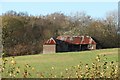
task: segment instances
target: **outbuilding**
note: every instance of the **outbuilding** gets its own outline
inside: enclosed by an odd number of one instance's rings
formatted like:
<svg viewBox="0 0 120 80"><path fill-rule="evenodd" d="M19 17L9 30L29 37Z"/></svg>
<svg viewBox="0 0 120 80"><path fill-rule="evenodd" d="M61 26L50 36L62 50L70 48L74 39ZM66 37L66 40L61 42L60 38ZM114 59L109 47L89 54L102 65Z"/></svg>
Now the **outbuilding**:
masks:
<svg viewBox="0 0 120 80"><path fill-rule="evenodd" d="M80 51L88 50L92 50L96 49L96 42L89 36L58 36L57 38L53 38L53 37L46 41L43 46L43 52L44 54L49 53L64 52Z"/></svg>

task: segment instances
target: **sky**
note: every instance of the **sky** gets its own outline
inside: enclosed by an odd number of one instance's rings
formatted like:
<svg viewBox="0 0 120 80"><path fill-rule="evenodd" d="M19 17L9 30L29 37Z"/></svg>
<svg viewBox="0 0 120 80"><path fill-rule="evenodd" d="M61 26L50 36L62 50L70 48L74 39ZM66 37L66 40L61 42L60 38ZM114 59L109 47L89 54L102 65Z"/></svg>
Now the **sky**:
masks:
<svg viewBox="0 0 120 80"><path fill-rule="evenodd" d="M1 2L118 2L120 0L1 0Z"/></svg>
<svg viewBox="0 0 120 80"><path fill-rule="evenodd" d="M60 12L65 14L66 15L71 15L71 13L80 12L85 12L86 14L91 16L95 18L103 18L105 17L107 12L111 11L118 10L118 2L1 2L0 5L0 16L3 13L7 12L5 11L13 10L17 12L27 12L28 14L37 15L35 16L40 15L45 15L50 14L56 12Z"/></svg>

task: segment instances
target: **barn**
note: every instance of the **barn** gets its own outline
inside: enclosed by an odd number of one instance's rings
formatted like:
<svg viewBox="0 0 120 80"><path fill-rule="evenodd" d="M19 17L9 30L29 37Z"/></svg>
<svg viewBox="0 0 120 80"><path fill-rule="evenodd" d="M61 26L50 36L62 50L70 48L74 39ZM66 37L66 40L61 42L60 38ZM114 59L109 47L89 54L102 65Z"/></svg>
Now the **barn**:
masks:
<svg viewBox="0 0 120 80"><path fill-rule="evenodd" d="M58 36L57 38L53 38L53 37L46 41L43 46L43 54L49 53L64 52L80 51L88 50L92 50L96 49L96 42L89 36Z"/></svg>

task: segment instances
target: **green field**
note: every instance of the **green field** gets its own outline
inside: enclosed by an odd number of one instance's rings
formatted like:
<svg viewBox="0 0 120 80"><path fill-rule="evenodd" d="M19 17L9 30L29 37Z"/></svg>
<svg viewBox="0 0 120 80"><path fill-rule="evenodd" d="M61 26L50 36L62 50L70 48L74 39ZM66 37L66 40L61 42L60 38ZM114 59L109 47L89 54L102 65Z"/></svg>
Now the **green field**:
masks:
<svg viewBox="0 0 120 80"><path fill-rule="evenodd" d="M58 75L62 72L64 72L66 68L69 68L73 66L77 66L81 61L83 64L83 65L87 64L91 65L92 63L93 62L94 62L96 57L98 54L103 55L105 54L107 58L107 60L108 62L113 61L118 61L118 48L114 48L110 49L106 49L96 50L89 51L73 52L60 53L50 54L41 54L35 55L21 56L15 57L15 62L16 60L17 64L16 66L20 66L21 70L22 71L23 71L22 69L24 68L25 64L29 64L31 66L35 68L35 69L33 72L32 69L28 70L32 73L32 76L29 77L37 77L36 73L37 75L37 73L41 73L41 72L45 74L45 75L49 77L48 74L51 73L56 73L54 74ZM7 73L5 72L3 72L2 77L7 77ZM56 68L55 69L54 72L52 72L52 67ZM16 76L19 77L21 77L21 75ZM10 57L7 59L11 59Z"/></svg>

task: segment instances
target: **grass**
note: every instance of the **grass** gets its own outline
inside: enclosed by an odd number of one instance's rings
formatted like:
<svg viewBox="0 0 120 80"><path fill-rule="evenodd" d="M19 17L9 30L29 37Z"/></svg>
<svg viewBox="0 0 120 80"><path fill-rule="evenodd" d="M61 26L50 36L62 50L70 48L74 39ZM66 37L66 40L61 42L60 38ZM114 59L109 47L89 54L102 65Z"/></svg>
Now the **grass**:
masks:
<svg viewBox="0 0 120 80"><path fill-rule="evenodd" d="M23 56L19 56L15 57L15 61L17 61L17 66L20 66L22 68L26 65L24 64L28 64L35 68L35 70L34 71L30 70L30 71L32 74L31 78L32 77L38 77L36 76L36 72L39 73L46 73L44 74L48 77L50 76L47 74L52 73L54 73L59 76L58 72L59 73L60 73L64 71L65 71L66 68L69 68L73 66L77 66L81 61L83 64L83 65L87 64L91 65L93 61L94 63L95 59L95 58L98 54L103 55L105 54L107 58L107 62L116 61L118 61L118 48L114 48L110 49L105 49L97 50L89 51L73 52L58 53L54 54L43 54L33 55ZM6 73L3 72L2 77L7 77ZM52 71L52 67L56 68L54 69L56 70ZM18 77L21 77L21 75L18 75ZM21 70L22 72L24 71L22 70ZM8 59L10 59L9 57Z"/></svg>

